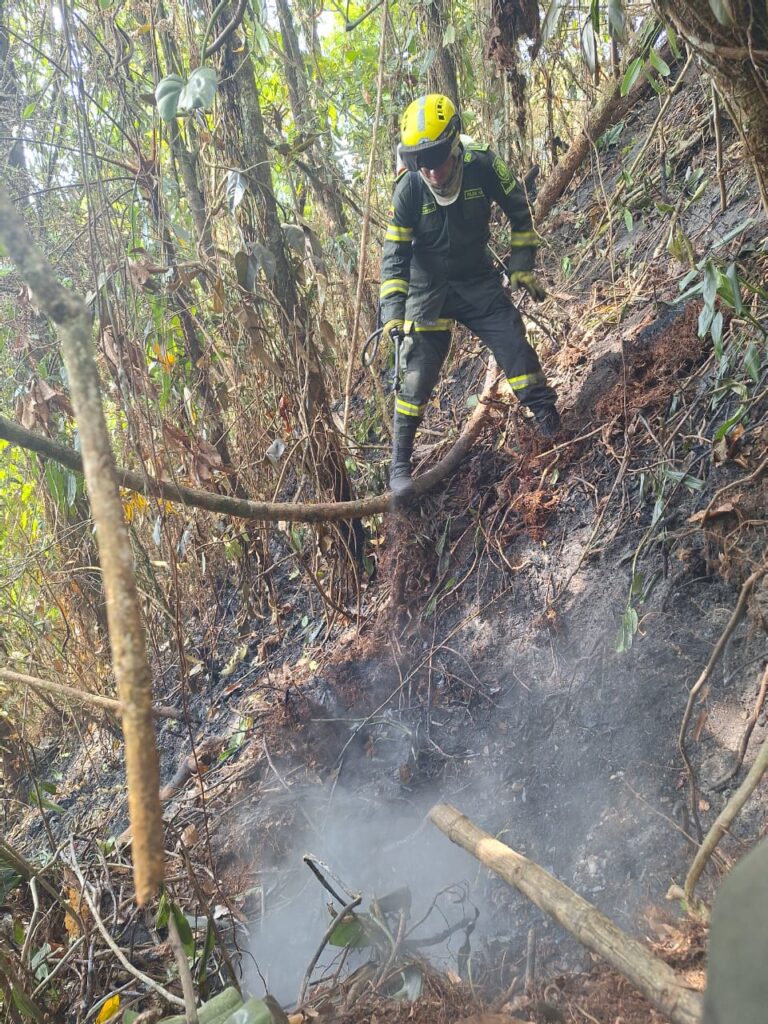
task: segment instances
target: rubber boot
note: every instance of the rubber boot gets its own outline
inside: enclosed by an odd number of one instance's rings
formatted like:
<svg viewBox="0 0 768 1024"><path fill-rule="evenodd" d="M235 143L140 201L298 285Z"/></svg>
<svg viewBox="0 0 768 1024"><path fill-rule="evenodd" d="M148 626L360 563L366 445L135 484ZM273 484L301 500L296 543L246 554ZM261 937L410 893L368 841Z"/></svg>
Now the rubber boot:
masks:
<svg viewBox="0 0 768 1024"><path fill-rule="evenodd" d="M541 435L548 438L553 437L558 434L561 428L561 422L559 413L557 408L553 405L536 408L534 414L538 429Z"/></svg>
<svg viewBox="0 0 768 1024"><path fill-rule="evenodd" d="M390 486L395 504L400 505L406 504L414 497L415 491L413 483L411 461L415 436L420 420L416 417L405 416L401 414L396 416L392 461L390 472Z"/></svg>

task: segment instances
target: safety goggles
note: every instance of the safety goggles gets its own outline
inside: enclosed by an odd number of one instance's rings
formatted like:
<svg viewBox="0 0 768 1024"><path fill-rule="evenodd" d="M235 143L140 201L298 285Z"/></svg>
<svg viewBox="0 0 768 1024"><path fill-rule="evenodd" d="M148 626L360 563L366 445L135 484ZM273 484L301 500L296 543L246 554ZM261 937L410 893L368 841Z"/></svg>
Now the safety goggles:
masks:
<svg viewBox="0 0 768 1024"><path fill-rule="evenodd" d="M420 149L402 152L402 158L405 165L409 170L428 169L432 170L440 166L451 156L454 140L450 139L443 142L431 143Z"/></svg>

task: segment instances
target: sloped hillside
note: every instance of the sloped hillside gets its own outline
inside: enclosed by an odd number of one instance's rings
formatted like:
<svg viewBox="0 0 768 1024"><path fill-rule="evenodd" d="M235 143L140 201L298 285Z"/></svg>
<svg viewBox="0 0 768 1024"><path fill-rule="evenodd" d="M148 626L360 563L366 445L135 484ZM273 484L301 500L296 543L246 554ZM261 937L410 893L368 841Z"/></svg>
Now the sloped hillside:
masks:
<svg viewBox="0 0 768 1024"><path fill-rule="evenodd" d="M329 922L326 893L301 858L309 852L332 889L363 893L363 905L407 887L411 896L391 910L393 959L414 922L431 910L425 930L440 940L419 949L440 973L423 972L405 1007L384 987L348 984L346 1009L356 1020L403 1016L453 1020L483 1008L528 1020L663 1021L626 983L602 972L576 979L593 964L582 948L524 898L447 841L425 818L430 806L444 800L583 895L630 933L654 941L696 990L704 985L703 936L664 895L685 878L695 849L767 736L764 708L768 584L754 573L766 564L768 364L765 336L768 225L735 135L725 137L721 156L728 207L722 212L707 92L692 69L672 99L662 134L653 131L659 104L653 99L596 141L591 162L542 226L541 266L551 294L546 304L524 308L529 329L560 395L564 433L545 445L509 395L493 392L481 435L456 475L412 508L369 521L371 565L358 607L321 615L296 579L283 620L287 644L265 620L250 616L228 580L188 624L189 653L201 666L189 709L200 716L191 736L176 722L161 726L169 824L180 868L168 891L190 916L215 906L227 923L227 944L255 995L267 988L288 1008L301 990L306 1004L331 1013L335 966L303 978ZM47 821L54 834L117 838L126 823L119 769L80 758L68 766L56 798L66 812ZM478 402L488 358L464 333L427 416L416 450L422 469L436 461ZM722 871L766 830L766 798L759 792L742 812L699 883L698 896L711 897ZM22 846L39 842L44 824L30 815L17 836ZM196 889L187 876L211 851L216 872L196 868ZM150 947L137 918L129 942Z"/></svg>

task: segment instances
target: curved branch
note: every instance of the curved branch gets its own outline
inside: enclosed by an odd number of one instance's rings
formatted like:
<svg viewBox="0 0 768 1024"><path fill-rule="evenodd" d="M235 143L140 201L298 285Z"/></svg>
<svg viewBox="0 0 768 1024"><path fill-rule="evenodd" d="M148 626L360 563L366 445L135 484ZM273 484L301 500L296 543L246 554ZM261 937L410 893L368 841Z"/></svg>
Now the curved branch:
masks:
<svg viewBox="0 0 768 1024"><path fill-rule="evenodd" d="M247 4L247 0L240 0L240 1L231 20L214 41L207 47L204 46L201 55L201 60L206 60L215 54L223 45L226 40L239 25L243 19ZM220 4L214 12L206 30L206 40L213 22L217 16L224 4Z"/></svg>
<svg viewBox="0 0 768 1024"><path fill-rule="evenodd" d="M761 747L751 768L744 780L722 809L700 846L686 876L684 890L686 900L692 902L695 888L699 878L720 840L729 830L734 820L750 797L768 769L768 739ZM764 674L768 677L768 668Z"/></svg>
<svg viewBox="0 0 768 1024"><path fill-rule="evenodd" d="M118 484L145 495L246 520L269 522L286 521L312 523L358 518L385 512L392 506L390 492L375 497L335 503L297 504L286 502L252 501L195 489L174 482L157 480L138 472L117 468ZM485 423L488 412L487 400L494 390L490 387L486 389L463 431L447 455L430 470L414 480L416 493L420 495L430 490L456 469L471 447ZM0 417L0 439L53 460L76 472L83 472L82 457L72 449Z"/></svg>

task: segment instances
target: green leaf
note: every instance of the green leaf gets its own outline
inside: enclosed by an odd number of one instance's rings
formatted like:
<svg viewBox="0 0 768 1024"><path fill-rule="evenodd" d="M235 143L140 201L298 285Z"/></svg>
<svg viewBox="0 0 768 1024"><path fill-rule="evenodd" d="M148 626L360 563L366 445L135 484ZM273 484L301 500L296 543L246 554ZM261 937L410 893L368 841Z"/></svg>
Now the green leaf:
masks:
<svg viewBox="0 0 768 1024"><path fill-rule="evenodd" d="M715 352L719 360L722 357L723 353L722 339L723 325L723 315L719 310L713 318L711 323L710 330L711 335Z"/></svg>
<svg viewBox="0 0 768 1024"><path fill-rule="evenodd" d="M277 261L270 249L260 243L255 241L250 241L247 246L249 258L255 269L254 273L261 268L269 281L273 280L277 270Z"/></svg>
<svg viewBox="0 0 768 1024"><path fill-rule="evenodd" d="M176 116L180 95L185 86L184 80L179 75L171 74L160 80L155 89L155 98L159 115L164 122L171 122Z"/></svg>
<svg viewBox="0 0 768 1024"><path fill-rule="evenodd" d="M170 906L182 946L185 952L188 957L193 957L195 952L195 942L190 925L184 914L175 902L171 902Z"/></svg>
<svg viewBox="0 0 768 1024"><path fill-rule="evenodd" d="M760 378L761 360L759 350L755 343L751 342L744 356L744 368L754 383L757 384Z"/></svg>
<svg viewBox="0 0 768 1024"><path fill-rule="evenodd" d="M673 481L677 483L681 483L692 491L699 491L703 490L705 485L703 481L696 477L685 473L685 472L666 467L666 476Z"/></svg>
<svg viewBox="0 0 768 1024"><path fill-rule="evenodd" d="M670 25L666 25L666 32L668 41L673 54L677 60L682 59L682 54L680 49L676 31Z"/></svg>
<svg viewBox="0 0 768 1024"><path fill-rule="evenodd" d="M226 197L229 210L232 215L241 202L245 194L247 187L247 180L243 174L237 169L229 170L226 180Z"/></svg>
<svg viewBox="0 0 768 1024"><path fill-rule="evenodd" d="M25 1017L32 1020L39 1021L46 1019L42 1012L30 998L25 994L23 990L15 985L11 986L13 1002L20 1013Z"/></svg>
<svg viewBox="0 0 768 1024"><path fill-rule="evenodd" d="M741 292L737 269L735 263L731 263L728 267L725 275L730 285L731 297L731 303L737 315L740 315L743 311L743 304L741 296Z"/></svg>
<svg viewBox="0 0 768 1024"><path fill-rule="evenodd" d="M719 427L715 433L714 438L715 442L722 440L731 430L735 426L743 419L747 410L747 406L741 406L734 415L727 420Z"/></svg>
<svg viewBox="0 0 768 1024"><path fill-rule="evenodd" d="M199 109L206 110L212 105L217 91L218 81L215 69L208 67L199 67L191 74L178 99L178 108L182 110L191 111Z"/></svg>
<svg viewBox="0 0 768 1024"><path fill-rule="evenodd" d="M70 508L74 506L77 494L77 478L73 472L67 470L66 477L66 497L67 503Z"/></svg>
<svg viewBox="0 0 768 1024"><path fill-rule="evenodd" d="M720 24L724 26L729 26L733 24L733 15L730 8L728 0L709 0L709 4L712 11Z"/></svg>
<svg viewBox="0 0 768 1024"><path fill-rule="evenodd" d="M718 273L716 268L710 260L705 265L703 284L703 292L702 292L704 303L709 307L713 307L714 305L718 290Z"/></svg>
<svg viewBox="0 0 768 1024"><path fill-rule="evenodd" d="M590 19L587 19L583 26L580 39L581 51L587 66L592 75L595 75L597 66L597 54L595 33Z"/></svg>
<svg viewBox="0 0 768 1024"><path fill-rule="evenodd" d="M455 42L456 34L455 25L450 21L443 34L443 46L445 47L449 46Z"/></svg>
<svg viewBox="0 0 768 1024"><path fill-rule="evenodd" d="M268 1005L263 1000L252 997L245 1002L241 1007L233 1011L230 1015L225 1018L223 1024L273 1024L273 1017Z"/></svg>
<svg viewBox="0 0 768 1024"><path fill-rule="evenodd" d="M62 814L66 812L64 807L58 804L33 790L29 795L30 801L36 806L57 813Z"/></svg>
<svg viewBox="0 0 768 1024"><path fill-rule="evenodd" d="M207 977L207 969L208 961L213 953L215 948L216 936L211 920L208 920L205 938L197 972L197 981L199 987L203 986Z"/></svg>
<svg viewBox="0 0 768 1024"><path fill-rule="evenodd" d="M620 93L623 98L627 95L634 85L643 71L644 63L643 57L637 57L628 65L622 78L620 89Z"/></svg>
<svg viewBox="0 0 768 1024"><path fill-rule="evenodd" d="M714 318L714 307L705 304L701 309L698 321L698 337L702 339L706 338Z"/></svg>
<svg viewBox="0 0 768 1024"><path fill-rule="evenodd" d="M163 891L160 898L155 920L155 927L159 929L166 928L170 914L170 902L165 891Z"/></svg>
<svg viewBox="0 0 768 1024"><path fill-rule="evenodd" d="M561 17L566 5L566 0L551 0L551 2L544 19L541 37L542 45L546 45L555 33L560 23Z"/></svg>
<svg viewBox="0 0 768 1024"><path fill-rule="evenodd" d="M22 878L14 871L12 867L0 859L0 902L5 902L10 893L21 884Z"/></svg>
<svg viewBox="0 0 768 1024"><path fill-rule="evenodd" d="M634 635L637 631L639 621L637 612L632 605L628 605L622 616L619 631L617 636L616 649L617 653L625 653L632 648Z"/></svg>
<svg viewBox="0 0 768 1024"><path fill-rule="evenodd" d="M247 291L252 291L255 285L257 269L257 265L249 257L245 251L241 250L235 254L234 260L238 284Z"/></svg>
<svg viewBox="0 0 768 1024"><path fill-rule="evenodd" d="M328 941L330 945L348 948L363 948L372 945L369 930L366 926L366 915L358 915L354 916L346 915L342 921L334 928Z"/></svg>
<svg viewBox="0 0 768 1024"><path fill-rule="evenodd" d="M37 104L36 102L31 102L25 106L21 114L22 120L27 120L34 112L36 110Z"/></svg>
<svg viewBox="0 0 768 1024"><path fill-rule="evenodd" d="M649 55L650 63L659 74L663 77L669 76L671 72L669 65L663 60L656 50L651 50Z"/></svg>
<svg viewBox="0 0 768 1024"><path fill-rule="evenodd" d="M623 211L623 217L627 232L632 233L634 224L632 214L629 209L625 207Z"/></svg>
<svg viewBox="0 0 768 1024"><path fill-rule="evenodd" d="M423 974L420 968L414 965L410 965L401 970L400 977L402 983L400 988L388 994L391 999L411 1002L415 1002L420 996L423 988Z"/></svg>
<svg viewBox="0 0 768 1024"><path fill-rule="evenodd" d="M608 21L609 33L611 37L620 43L625 43L627 39L626 20L626 11L625 0L609 0L608 5Z"/></svg>
<svg viewBox="0 0 768 1024"><path fill-rule="evenodd" d="M600 21L599 0L591 0L590 9L590 18L593 30L596 35L598 35L600 31Z"/></svg>

